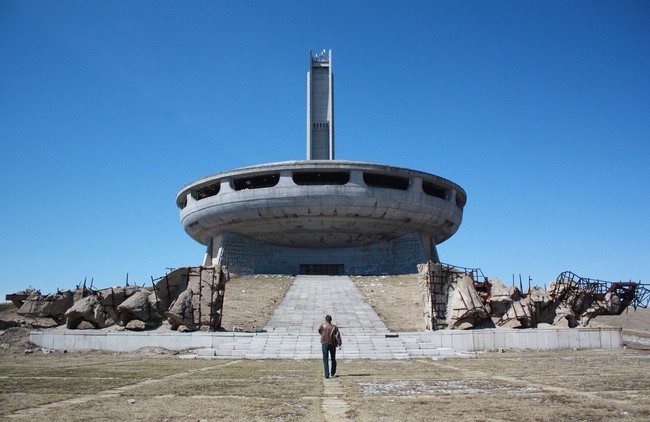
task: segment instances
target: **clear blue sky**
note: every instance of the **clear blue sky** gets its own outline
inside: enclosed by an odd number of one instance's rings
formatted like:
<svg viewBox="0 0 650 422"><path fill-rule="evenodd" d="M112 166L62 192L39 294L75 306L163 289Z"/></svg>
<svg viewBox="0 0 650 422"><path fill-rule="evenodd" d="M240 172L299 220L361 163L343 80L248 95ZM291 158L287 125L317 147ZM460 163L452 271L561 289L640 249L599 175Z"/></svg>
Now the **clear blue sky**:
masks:
<svg viewBox="0 0 650 422"><path fill-rule="evenodd" d="M182 186L204 176L243 166L305 158L305 84L309 50L332 49L336 87L336 158L391 164L433 173L459 183L469 194L463 222L457 234L438 248L443 262L482 268L487 275L509 282L514 273L544 285L565 270L605 280L650 280L650 1L457 1L449 2L177 1L53 2L0 0L0 193L4 201L0 215L0 295L33 286L47 292L72 287L86 277L102 287L123 283L127 272L132 282L144 283L165 273L165 268L201 264L204 249L182 231L174 197Z"/></svg>

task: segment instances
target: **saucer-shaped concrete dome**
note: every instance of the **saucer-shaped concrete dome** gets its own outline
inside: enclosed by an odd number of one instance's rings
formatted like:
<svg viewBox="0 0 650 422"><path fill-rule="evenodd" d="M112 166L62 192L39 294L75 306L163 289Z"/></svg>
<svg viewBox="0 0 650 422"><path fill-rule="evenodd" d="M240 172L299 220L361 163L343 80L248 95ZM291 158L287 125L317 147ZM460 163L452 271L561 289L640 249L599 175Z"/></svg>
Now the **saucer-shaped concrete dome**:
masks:
<svg viewBox="0 0 650 422"><path fill-rule="evenodd" d="M460 186L435 175L393 166L338 160L307 160L303 161L284 162L241 168L207 177L185 186L177 195L177 204L181 210L181 223L186 232L195 240L205 245L225 232L237 234L266 244L302 248L331 248L361 246L394 239L412 232L428 234L437 245L455 233L461 223L466 194Z"/></svg>

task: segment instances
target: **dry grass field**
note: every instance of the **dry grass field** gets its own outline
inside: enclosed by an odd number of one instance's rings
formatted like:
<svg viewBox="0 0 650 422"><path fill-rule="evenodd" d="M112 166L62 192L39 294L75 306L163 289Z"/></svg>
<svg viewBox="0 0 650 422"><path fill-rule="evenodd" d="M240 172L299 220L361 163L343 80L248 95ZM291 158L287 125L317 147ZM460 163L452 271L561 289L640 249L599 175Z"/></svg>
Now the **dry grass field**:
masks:
<svg viewBox="0 0 650 422"><path fill-rule="evenodd" d="M419 289L417 275L410 274L408 275L351 277L352 281L385 324L392 331L425 331L425 322L423 316L423 298Z"/></svg>
<svg viewBox="0 0 650 422"><path fill-rule="evenodd" d="M553 352L530 352L480 353L476 359L379 361L375 360L340 361L339 379L323 380L321 361L182 360L174 353L158 350L146 350L131 354L91 352L46 354L28 344L26 328L6 328L0 336L0 420L60 420L197 421L204 420L289 421L294 420L317 421L350 420L364 421L495 420L650 420L650 346L633 342L628 349L606 350L573 350ZM263 327L290 285L292 277L250 276L233 278L227 286L223 325L228 331L237 326L251 332ZM354 282L390 329L396 331L421 330L420 302L416 276L352 277ZM622 325L631 334L650 335L648 310L638 310L616 317L598 317L594 324ZM0 305L0 320L24 319L15 315L12 305Z"/></svg>
<svg viewBox="0 0 650 422"><path fill-rule="evenodd" d="M252 275L253 276L234 277L228 282L225 293L222 326L227 331L232 331L234 327L239 327L246 331L252 332L264 328L276 306L280 303L294 279L292 276Z"/></svg>
<svg viewBox="0 0 650 422"><path fill-rule="evenodd" d="M202 420L316 421L339 420L375 421L484 420L575 420L650 419L650 350L595 350L537 353L527 352L485 353L473 360L461 359L441 362L429 360L382 361L356 360L340 362L340 378L327 380L321 378L321 361L182 360L173 355L84 353L15 355L4 357L0 363L0 418L38 421L61 420L197 421Z"/></svg>

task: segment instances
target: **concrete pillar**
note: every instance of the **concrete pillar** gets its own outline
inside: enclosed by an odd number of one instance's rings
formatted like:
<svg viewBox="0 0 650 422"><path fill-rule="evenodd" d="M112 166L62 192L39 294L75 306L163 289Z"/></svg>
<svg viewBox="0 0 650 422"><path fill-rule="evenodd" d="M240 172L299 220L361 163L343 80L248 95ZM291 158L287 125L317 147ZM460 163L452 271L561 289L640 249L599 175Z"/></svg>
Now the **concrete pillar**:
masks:
<svg viewBox="0 0 650 422"><path fill-rule="evenodd" d="M234 190L231 185L231 180L230 178L226 178L222 180L220 186L220 193L233 192L234 192Z"/></svg>
<svg viewBox="0 0 650 422"><path fill-rule="evenodd" d="M210 239L207 246L205 256L204 254L203 266L216 266L221 264L221 260L223 249L221 244L222 239L222 235Z"/></svg>
<svg viewBox="0 0 650 422"><path fill-rule="evenodd" d="M410 187L409 185L408 191L419 193L423 193L422 182L422 178L417 177L413 177L412 179L411 177Z"/></svg>
<svg viewBox="0 0 650 422"><path fill-rule="evenodd" d="M275 187L287 187L296 186L292 179L293 172L289 170L285 170L287 171L281 171L280 173L280 177L278 183Z"/></svg>
<svg viewBox="0 0 650 422"><path fill-rule="evenodd" d="M436 245L430 233L424 232L420 232L420 235L424 249L427 259L436 262L440 262L437 250Z"/></svg>
<svg viewBox="0 0 650 422"><path fill-rule="evenodd" d="M350 178L347 184L365 187L366 185L363 179L363 171L359 170L351 170L350 173Z"/></svg>
<svg viewBox="0 0 650 422"><path fill-rule="evenodd" d="M431 242L431 260L435 262L440 262L440 259L437 251L437 247L434 241L432 239Z"/></svg>
<svg viewBox="0 0 650 422"><path fill-rule="evenodd" d="M209 266L211 265L213 252L214 238L210 238L210 239L207 246L202 265L205 266Z"/></svg>

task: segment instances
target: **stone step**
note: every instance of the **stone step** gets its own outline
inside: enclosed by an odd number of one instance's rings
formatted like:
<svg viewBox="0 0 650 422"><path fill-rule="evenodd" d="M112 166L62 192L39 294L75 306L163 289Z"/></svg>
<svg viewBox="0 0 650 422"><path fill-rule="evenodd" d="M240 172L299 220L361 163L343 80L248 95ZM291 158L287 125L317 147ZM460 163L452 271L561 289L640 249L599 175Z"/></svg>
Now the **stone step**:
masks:
<svg viewBox="0 0 650 422"><path fill-rule="evenodd" d="M243 341L239 343L218 344L211 348L204 348L196 351L196 358L258 358L319 359L322 355L321 347L317 337L290 337L278 336L270 337L263 334L258 334L254 341ZM365 337L359 338L351 337L341 350L337 351L337 356L342 359L400 359L430 357L450 358L461 357L473 357L472 353L457 352L449 348L432 347L430 344L412 343L407 347L397 338L375 337Z"/></svg>

